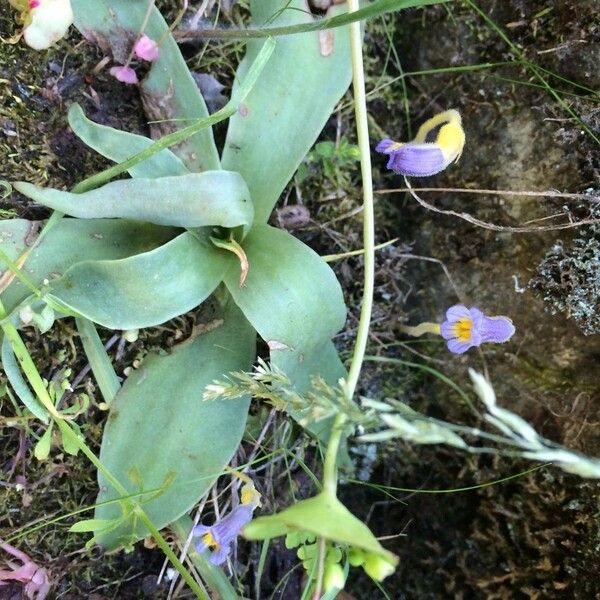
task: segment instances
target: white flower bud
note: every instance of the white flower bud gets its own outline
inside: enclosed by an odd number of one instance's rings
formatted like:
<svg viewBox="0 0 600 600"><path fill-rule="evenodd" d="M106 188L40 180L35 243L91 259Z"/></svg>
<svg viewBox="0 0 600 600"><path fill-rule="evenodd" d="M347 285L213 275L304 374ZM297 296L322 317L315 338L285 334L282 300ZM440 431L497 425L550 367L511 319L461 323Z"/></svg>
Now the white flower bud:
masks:
<svg viewBox="0 0 600 600"><path fill-rule="evenodd" d="M30 24L23 31L25 41L29 46L37 50L41 50L46 49L63 37L66 33L73 21L73 15L70 0L37 0L37 6L35 1L29 4L32 6L30 13L31 19Z"/></svg>

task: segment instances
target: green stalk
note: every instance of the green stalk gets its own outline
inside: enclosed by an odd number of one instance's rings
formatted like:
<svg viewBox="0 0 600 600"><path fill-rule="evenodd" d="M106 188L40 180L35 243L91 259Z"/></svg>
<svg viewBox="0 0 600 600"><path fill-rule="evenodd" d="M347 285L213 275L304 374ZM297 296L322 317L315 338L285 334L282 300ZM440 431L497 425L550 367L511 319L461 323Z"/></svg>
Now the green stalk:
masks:
<svg viewBox="0 0 600 600"><path fill-rule="evenodd" d="M367 111L362 50L362 38L360 22L354 21L350 26L351 55L353 74L353 89L358 141L360 153L361 171L363 186L363 235L364 257L364 282L362 304L354 350L345 387L346 396L350 402L353 398L364 359L367 344L373 303L375 246L374 213L374 205ZM337 479L336 464L338 451L346 419L345 415L340 412L336 416L328 444L324 464L323 484L324 490L335 495L337 488ZM348 0L348 12L358 12L358 0Z"/></svg>
<svg viewBox="0 0 600 600"><path fill-rule="evenodd" d="M7 318L1 325L4 334L12 346L15 355L23 371L40 401L53 418L59 422L64 419L61 414L57 411L44 383L26 347L15 326ZM3 319L7 316L2 302L0 300L0 318Z"/></svg>
<svg viewBox="0 0 600 600"><path fill-rule="evenodd" d="M373 304L375 246L374 205L371 164L362 47L362 38L360 22L355 20L350 26L351 55L353 74L353 89L358 141L361 158L361 173L363 185L363 236L364 258L364 282L362 303L356 340L351 363L345 386L345 391L348 401L352 402L363 362L367 345ZM337 457L346 419L345 413L339 412L336 416L328 443L324 464L323 481L324 492L335 496L337 489ZM348 13L357 12L359 8L358 0L348 0ZM317 591L322 589L322 572L316 586ZM325 559L319 547L319 561Z"/></svg>
<svg viewBox="0 0 600 600"><path fill-rule="evenodd" d="M354 351L346 383L346 391L349 401L353 398L363 362L368 339L373 302L375 249L374 206L369 135L362 49L362 37L359 22L355 22L350 25L351 54L353 73L353 86L358 142L361 158L361 172L363 187L363 236L364 258L364 283L362 303ZM348 0L349 12L358 11L358 0Z"/></svg>
<svg viewBox="0 0 600 600"><path fill-rule="evenodd" d="M379 0L356 11L350 10L346 13L332 17L315 20L311 22L288 26L247 29L209 29L178 32L174 35L175 39L209 39L242 40L304 33L336 28L364 20L371 19L389 12L410 8L435 4L441 4L451 0Z"/></svg>

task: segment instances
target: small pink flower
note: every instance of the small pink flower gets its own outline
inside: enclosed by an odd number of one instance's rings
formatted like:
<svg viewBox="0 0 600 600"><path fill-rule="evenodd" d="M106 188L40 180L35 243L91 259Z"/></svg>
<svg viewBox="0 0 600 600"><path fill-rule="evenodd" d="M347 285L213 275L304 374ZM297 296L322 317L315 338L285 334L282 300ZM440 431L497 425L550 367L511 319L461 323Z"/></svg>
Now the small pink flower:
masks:
<svg viewBox="0 0 600 600"><path fill-rule="evenodd" d="M125 66L115 66L110 69L110 74L118 80L124 83L129 84L138 84L138 79L136 73L131 67Z"/></svg>
<svg viewBox="0 0 600 600"><path fill-rule="evenodd" d="M144 34L140 38L136 43L134 47L134 53L139 58L151 62L156 61L159 57L159 49L155 41Z"/></svg>
<svg viewBox="0 0 600 600"><path fill-rule="evenodd" d="M9 544L5 543L0 538L0 548L22 562L24 565L18 566L9 562L10 570L0 570L0 586L8 585L9 582L14 581L20 582L24 584L24 597L31 599L44 600L47 596L51 588L49 577L47 573L43 568L38 566L28 555Z"/></svg>

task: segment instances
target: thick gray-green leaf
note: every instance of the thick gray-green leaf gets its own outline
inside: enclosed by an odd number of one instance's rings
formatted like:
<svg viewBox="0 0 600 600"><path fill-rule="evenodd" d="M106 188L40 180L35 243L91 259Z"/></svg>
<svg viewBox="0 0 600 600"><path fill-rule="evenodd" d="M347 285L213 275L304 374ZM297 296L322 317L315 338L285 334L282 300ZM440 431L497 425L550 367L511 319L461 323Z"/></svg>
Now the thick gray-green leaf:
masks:
<svg viewBox="0 0 600 600"><path fill-rule="evenodd" d="M232 371L247 370L251 367L255 350L255 332L231 300L220 326L176 348L170 356L149 356L126 381L112 404L104 433L100 458L109 471L132 493L149 492L139 499L155 525L159 529L174 521L191 508L210 487L230 460L241 439L246 421L249 400L219 400L212 402L202 402L204 386ZM99 535L99 543L108 549L113 549L141 538L148 533L140 523L130 518L115 530ZM117 503L100 505L96 510L95 519L118 519L121 513ZM100 474L98 503L116 499L116 493Z"/></svg>
<svg viewBox="0 0 600 600"><path fill-rule="evenodd" d="M36 286L41 287L45 279L52 280L60 276L70 267L79 262L89 260L115 260L149 251L166 242L176 234L175 229L125 220L81 220L64 218L56 223L33 250L27 260L22 271ZM42 223L18 219L0 221L0 247L12 260L16 260L22 252L32 246ZM30 295L30 290L16 278L2 294L1 298L7 313L12 312L17 305ZM5 265L0 265L0 269L4 269Z"/></svg>
<svg viewBox="0 0 600 600"><path fill-rule="evenodd" d="M333 272L324 260L307 246L285 231L266 225L255 225L242 244L249 262L249 272L243 288L239 288L239 263L232 264L225 277L225 282L235 301L258 332L272 350L279 348L304 351L322 344L328 340L344 326L346 309L341 288Z"/></svg>
<svg viewBox="0 0 600 600"><path fill-rule="evenodd" d="M230 254L213 246L210 242L200 241L191 233L186 232L164 245L149 252L119 260L89 261L78 263L66 271L64 275L50 286L50 295L72 311L98 324L114 329L133 329L157 325L195 308L210 295L221 281L229 265L236 262Z"/></svg>
<svg viewBox="0 0 600 600"><path fill-rule="evenodd" d="M68 114L68 121L75 134L87 145L105 157L115 162L119 163L144 150L154 143L152 140L143 136L123 131L99 124L87 118L79 105L75 103L70 108ZM146 160L132 167L128 172L134 177L156 178L186 174L190 172L181 160L170 149L163 149Z"/></svg>
<svg viewBox="0 0 600 600"><path fill-rule="evenodd" d="M144 32L156 41L162 40L159 59L150 65L149 74L140 82L140 91L146 114L153 123L151 127L154 139L209 115L204 101L173 38L169 35L163 38L168 28L159 11L154 7ZM123 64L127 61L132 47L140 31L148 5L148 0L71 0L75 17L75 25L84 36L114 58L115 62ZM219 159L211 128L207 128L172 149L184 162L192 172L220 169Z"/></svg>
<svg viewBox="0 0 600 600"><path fill-rule="evenodd" d="M231 118L222 158L223 167L240 172L248 184L255 206L255 221L260 224L266 222L274 205L282 191L313 144L349 85L351 78L351 70L348 29L344 27L324 32L316 32L280 37L273 55L238 113ZM260 27L283 7L288 6L277 18L269 21L269 25L290 25L312 21L304 0L252 0L251 5L254 23ZM236 83L243 79L264 41L254 40L248 42L246 55L238 69ZM333 8L331 14L346 11L345 5Z"/></svg>
<svg viewBox="0 0 600 600"><path fill-rule="evenodd" d="M69 215L84 219L95 218L129 218L158 224L185 227L219 226L232 228L242 225L247 227L252 223L253 207L248 189L242 177L236 172L218 170L157 179L139 178L114 181L94 190L79 194L48 188L42 188L26 182L18 182L14 184L15 189L39 203Z"/></svg>

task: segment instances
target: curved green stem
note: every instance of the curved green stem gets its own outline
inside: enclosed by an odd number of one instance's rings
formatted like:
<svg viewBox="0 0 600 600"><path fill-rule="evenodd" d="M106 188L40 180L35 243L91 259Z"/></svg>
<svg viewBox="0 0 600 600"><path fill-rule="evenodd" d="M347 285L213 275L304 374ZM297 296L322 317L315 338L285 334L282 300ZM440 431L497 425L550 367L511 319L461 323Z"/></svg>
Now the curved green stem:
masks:
<svg viewBox="0 0 600 600"><path fill-rule="evenodd" d="M362 303L356 340L351 363L345 386L345 392L348 400L352 401L364 359L368 338L373 302L375 246L374 207L371 163L362 50L362 35L359 21L350 24L351 55L353 74L353 88L358 141L361 158L361 172L363 184L363 235L364 257L364 282ZM325 457L323 483L325 490L335 494L337 487L336 460L346 418L344 414L339 412L334 422ZM349 13L358 10L358 0L348 0Z"/></svg>
<svg viewBox="0 0 600 600"><path fill-rule="evenodd" d="M362 303L356 340L351 363L344 390L348 401L352 402L364 359L368 339L373 303L375 243L374 216L374 204L366 100L362 51L362 34L359 20L350 24L350 36L353 77L353 90L358 142L361 159L361 172L363 184L363 236L364 258L364 282ZM324 462L323 481L324 492L335 496L337 491L337 459L339 448L347 417L342 411L337 413L329 439ZM359 11L359 0L348 0L348 17L357 16L350 14ZM322 590L323 573L320 569L316 583L316 590ZM324 563L324 548L319 545L319 565Z"/></svg>
<svg viewBox="0 0 600 600"><path fill-rule="evenodd" d="M174 36L176 40L193 39L210 39L241 40L297 34L341 27L355 22L374 18L385 13L419 6L444 3L451 0L378 0L357 11L350 10L344 14L289 26L246 29L233 28L229 29L197 29L177 32Z"/></svg>
<svg viewBox="0 0 600 600"><path fill-rule="evenodd" d="M353 88L358 141L361 158L361 171L363 186L363 236L364 258L364 282L362 303L356 340L345 388L346 398L352 402L364 359L368 339L373 303L375 247L374 206L367 113L362 50L362 38L360 22L354 21L350 26L351 55L353 74ZM339 411L334 421L325 456L323 478L324 492L335 495L337 490L337 456L347 416ZM358 11L359 7L358 0L348 0L348 14ZM322 572L317 583L317 590L322 584ZM320 547L319 560L323 559Z"/></svg>
<svg viewBox="0 0 600 600"><path fill-rule="evenodd" d="M363 187L363 236L364 258L364 283L362 303L358 328L353 355L346 384L346 390L349 400L353 398L364 358L368 337L373 303L375 246L374 209L373 190L369 138L362 49L362 37L360 29L360 23L356 22L350 25L350 33L355 111L356 119L358 142L361 158L361 171ZM348 0L349 11L358 11L358 0Z"/></svg>

